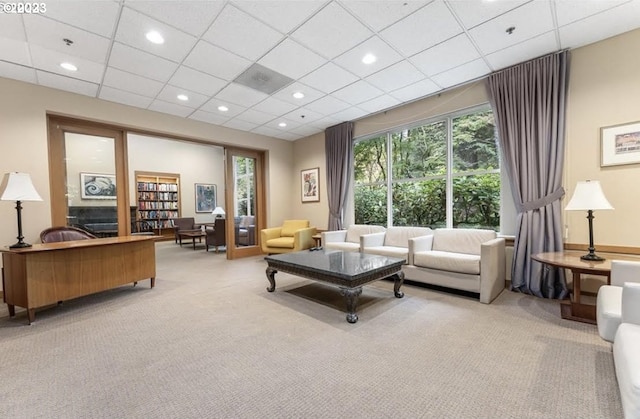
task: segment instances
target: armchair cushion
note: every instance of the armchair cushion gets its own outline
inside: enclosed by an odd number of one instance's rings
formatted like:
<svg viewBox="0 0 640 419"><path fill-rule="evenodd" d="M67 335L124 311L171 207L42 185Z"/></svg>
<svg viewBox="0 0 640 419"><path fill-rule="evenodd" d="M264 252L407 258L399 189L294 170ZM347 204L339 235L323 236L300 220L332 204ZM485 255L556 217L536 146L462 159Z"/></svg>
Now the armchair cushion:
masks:
<svg viewBox="0 0 640 419"><path fill-rule="evenodd" d="M308 228L311 223L307 220L285 220L281 228L281 236L288 237L293 237L296 231L304 228Z"/></svg>

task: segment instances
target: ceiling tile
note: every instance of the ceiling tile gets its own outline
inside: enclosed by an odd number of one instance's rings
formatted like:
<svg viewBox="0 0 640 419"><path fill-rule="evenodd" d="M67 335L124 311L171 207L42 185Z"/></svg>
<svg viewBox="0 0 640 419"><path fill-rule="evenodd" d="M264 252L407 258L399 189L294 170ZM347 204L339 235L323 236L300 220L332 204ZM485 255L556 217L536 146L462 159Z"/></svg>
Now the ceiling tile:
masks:
<svg viewBox="0 0 640 419"><path fill-rule="evenodd" d="M106 86L103 86L100 91L98 98L119 103L145 109L150 105L153 99L151 98L121 90Z"/></svg>
<svg viewBox="0 0 640 419"><path fill-rule="evenodd" d="M65 91L76 93L83 95L95 97L98 89L98 84L59 75L37 70L36 75L39 84L45 86Z"/></svg>
<svg viewBox="0 0 640 419"><path fill-rule="evenodd" d="M116 42L113 46L109 63L113 67L150 78L158 81L165 82L170 78L175 71L178 65L175 63L160 57L133 48Z"/></svg>
<svg viewBox="0 0 640 419"><path fill-rule="evenodd" d="M228 117L219 113L206 112L202 110L198 110L191 114L188 118L212 124L220 125L230 119Z"/></svg>
<svg viewBox="0 0 640 419"><path fill-rule="evenodd" d="M176 62L181 62L184 58L191 50L196 43L197 39L168 25L146 16L131 9L125 8L122 13L116 34L115 39L119 42L167 59ZM151 31L155 31L161 34L165 41L161 44L154 44L146 39L146 34Z"/></svg>
<svg viewBox="0 0 640 419"><path fill-rule="evenodd" d="M37 45L50 50L59 52L99 63L106 63L110 43L109 39L52 20L39 15L29 14L25 14L23 18L26 30L27 38L32 45ZM68 39L74 42L70 45L66 44L62 39Z"/></svg>
<svg viewBox="0 0 640 419"><path fill-rule="evenodd" d="M252 132L272 137L274 137L278 138L278 136L282 135L283 131L279 129L274 128L270 126L260 126L250 131Z"/></svg>
<svg viewBox="0 0 640 419"><path fill-rule="evenodd" d="M446 88L449 87L467 82L488 74L490 70L482 58L468 63L467 63L454 69L441 73L430 78L434 81L434 82Z"/></svg>
<svg viewBox="0 0 640 419"><path fill-rule="evenodd" d="M268 95L258 91L236 83L231 83L214 96L216 99L239 105L246 107L250 107L260 102L268 97Z"/></svg>
<svg viewBox="0 0 640 419"><path fill-rule="evenodd" d="M234 118L222 124L224 126L244 131L249 131L259 126L261 124L257 124L241 120Z"/></svg>
<svg viewBox="0 0 640 419"><path fill-rule="evenodd" d="M238 115L235 119L253 123L257 125L261 125L273 120L275 117L274 115L252 109L249 109L244 112Z"/></svg>
<svg viewBox="0 0 640 419"><path fill-rule="evenodd" d="M228 82L207 74L181 65L169 81L169 84L187 89L193 91L197 91L208 96L212 96L228 84Z"/></svg>
<svg viewBox="0 0 640 419"><path fill-rule="evenodd" d="M293 79L297 79L307 74L316 69L325 63L324 59L315 53L295 42L289 39L285 40L259 60L258 63L277 72L281 73Z"/></svg>
<svg viewBox="0 0 640 419"><path fill-rule="evenodd" d="M309 125L317 128L321 130L323 130L331 126L344 122L344 120L338 119L332 116L328 116L318 120L310 123Z"/></svg>
<svg viewBox="0 0 640 419"><path fill-rule="evenodd" d="M330 93L354 82L359 79L353 74L345 70L330 62L304 77L300 79L301 82L325 93Z"/></svg>
<svg viewBox="0 0 640 419"><path fill-rule="evenodd" d="M246 68L250 66L251 61L203 41L199 41L194 49L184 61L184 65L188 66L224 80L230 81L243 72Z"/></svg>
<svg viewBox="0 0 640 419"><path fill-rule="evenodd" d="M224 5L224 1L172 1L126 0L126 6L137 10L153 18L170 25L194 36L201 36L207 29L215 17L217 16Z"/></svg>
<svg viewBox="0 0 640 419"><path fill-rule="evenodd" d="M269 127L274 129L280 132L280 133L288 131L294 128L302 125L301 123L293 119L283 117L279 117L275 119L264 125L265 127ZM285 128L280 126L281 122L286 124Z"/></svg>
<svg viewBox="0 0 640 419"><path fill-rule="evenodd" d="M0 13L0 38L6 38L18 41L26 42L25 29L24 30L23 19L19 15L3 13Z"/></svg>
<svg viewBox="0 0 640 419"><path fill-rule="evenodd" d="M192 113L193 109L156 99L149 105L148 109L151 110L174 115L182 117L186 117Z"/></svg>
<svg viewBox="0 0 640 419"><path fill-rule="evenodd" d="M26 42L5 38L0 38L0 50L2 53L0 59L22 65L31 66L32 64L29 52L28 44Z"/></svg>
<svg viewBox="0 0 640 419"><path fill-rule="evenodd" d="M47 0L45 16L60 22L70 24L84 30L109 38L113 35L116 22L118 18L120 7L119 3L114 1L97 1L75 0Z"/></svg>
<svg viewBox="0 0 640 419"><path fill-rule="evenodd" d="M410 56L461 33L462 29L450 11L441 0L436 0L413 14L405 18L381 32L380 36L399 51L406 56Z"/></svg>
<svg viewBox="0 0 640 419"><path fill-rule="evenodd" d="M329 116L346 121L350 121L366 116L369 112L354 106L335 113Z"/></svg>
<svg viewBox="0 0 640 419"><path fill-rule="evenodd" d="M283 116L288 119L297 121L301 124L307 124L314 121L324 118L325 115L321 114L310 109L306 107L302 107L290 112L283 115Z"/></svg>
<svg viewBox="0 0 640 419"><path fill-rule="evenodd" d="M163 83L130 73L112 67L108 67L104 77L104 85L112 87L122 91L127 91L135 94L153 98L159 93L163 86Z"/></svg>
<svg viewBox="0 0 640 419"><path fill-rule="evenodd" d="M199 107L208 101L209 97L189 90L174 86L166 85L158 95L157 99L194 109ZM188 96L188 101L182 101L176 97L181 94Z"/></svg>
<svg viewBox="0 0 640 419"><path fill-rule="evenodd" d="M385 92L365 81L361 80L333 93L332 96L354 105L373 99L383 94Z"/></svg>
<svg viewBox="0 0 640 419"><path fill-rule="evenodd" d="M409 1L374 1L352 0L343 0L342 4L354 13L366 24L376 31L379 31L414 12L421 7L431 2L433 0Z"/></svg>
<svg viewBox="0 0 640 419"><path fill-rule="evenodd" d="M24 66L6 62L0 61L0 77L8 78L36 84L37 82L35 69ZM0 47L2 44L0 41Z"/></svg>
<svg viewBox="0 0 640 419"><path fill-rule="evenodd" d="M47 49L36 45L31 45L31 52L34 68L53 73L59 74L65 77L71 77L100 84L105 69L105 65L58 52ZM69 62L74 64L77 68L77 72L71 72L59 66L64 62Z"/></svg>
<svg viewBox="0 0 640 419"><path fill-rule="evenodd" d="M469 29L505 13L531 0L509 0L507 1L449 1L448 3L462 22L465 28Z"/></svg>
<svg viewBox="0 0 640 419"><path fill-rule="evenodd" d="M302 1L280 0L271 0L267 1L261 0L242 0L231 2L236 6L284 34L288 33L319 10L327 2L324 0L308 0Z"/></svg>
<svg viewBox="0 0 640 419"><path fill-rule="evenodd" d="M582 19L596 14L628 2L630 1L628 0L587 1L562 0L555 0L555 7L558 25L563 26Z"/></svg>
<svg viewBox="0 0 640 419"><path fill-rule="evenodd" d="M552 17L549 5L545 2L532 1L492 20L469 30L469 34L476 44L485 55L519 43L545 33L554 29ZM512 34L508 34L505 30L511 27L516 27Z"/></svg>
<svg viewBox="0 0 640 419"><path fill-rule="evenodd" d="M255 60L259 58L272 48L283 39L283 35L277 31L271 28L249 15L230 5L227 5L213 24L203 37L207 41L230 51L237 51L238 54L248 59Z"/></svg>
<svg viewBox="0 0 640 419"><path fill-rule="evenodd" d="M280 100L273 97L268 97L268 98L254 106L253 109L274 115L281 115L292 111L298 107L297 105Z"/></svg>
<svg viewBox="0 0 640 419"><path fill-rule="evenodd" d="M390 95L394 97L402 102L408 102L430 95L442 89L429 79L426 79L402 88L390 92Z"/></svg>
<svg viewBox="0 0 640 419"><path fill-rule="evenodd" d="M292 33L292 38L316 52L330 59L335 57L343 53L371 36L372 32L364 26L340 6L336 3L332 2L315 15Z"/></svg>
<svg viewBox="0 0 640 419"><path fill-rule="evenodd" d="M410 60L415 66L428 76L436 74L474 60L481 56L468 38L466 34L461 34L457 36L411 57Z"/></svg>
<svg viewBox="0 0 640 419"><path fill-rule="evenodd" d="M640 21L640 1L634 1L608 10L596 15L573 23L560 28L559 31L561 43L561 48L575 48L620 34L627 31L637 28Z"/></svg>
<svg viewBox="0 0 640 419"><path fill-rule="evenodd" d="M424 74L417 70L413 65L406 61L403 61L378 72L366 78L367 81L372 85L384 91L389 92L411 84L425 78ZM398 74L402 74L402 77L398 77Z"/></svg>
<svg viewBox="0 0 640 419"><path fill-rule="evenodd" d="M272 97L292 104L298 106L303 106L324 96L325 94L308 86L295 82L287 86L286 86L276 93L272 95ZM293 95L296 92L302 92L305 96L300 99L294 98Z"/></svg>
<svg viewBox="0 0 640 419"><path fill-rule="evenodd" d="M373 113L381 111L392 107L400 104L400 101L389 95L384 95L369 101L363 102L357 106L368 112Z"/></svg>
<svg viewBox="0 0 640 419"><path fill-rule="evenodd" d="M322 130L316 127L314 127L310 125L304 125L291 129L290 132L298 135L299 138L301 136L306 137L322 132Z"/></svg>
<svg viewBox="0 0 640 419"><path fill-rule="evenodd" d="M226 101L216 98L212 98L199 109L218 115L223 118L230 119L243 112L248 108L239 105L235 105ZM229 109L224 112L218 110L218 106L225 106Z"/></svg>
<svg viewBox="0 0 640 419"><path fill-rule="evenodd" d="M525 41L521 43L501 50L486 56L486 59L494 71L498 70L520 63L527 61L533 58L541 56L558 50L555 32L551 31L537 37Z"/></svg>
<svg viewBox="0 0 640 419"><path fill-rule="evenodd" d="M333 97L329 96L324 96L324 97L309 104L305 106L307 108L324 115L329 115L348 108L352 105L347 103Z"/></svg>
<svg viewBox="0 0 640 419"><path fill-rule="evenodd" d="M365 77L400 61L403 57L378 37L374 36L333 60L337 64L361 77ZM370 64L366 64L362 62L363 57L368 54L372 54L376 56L376 61Z"/></svg>

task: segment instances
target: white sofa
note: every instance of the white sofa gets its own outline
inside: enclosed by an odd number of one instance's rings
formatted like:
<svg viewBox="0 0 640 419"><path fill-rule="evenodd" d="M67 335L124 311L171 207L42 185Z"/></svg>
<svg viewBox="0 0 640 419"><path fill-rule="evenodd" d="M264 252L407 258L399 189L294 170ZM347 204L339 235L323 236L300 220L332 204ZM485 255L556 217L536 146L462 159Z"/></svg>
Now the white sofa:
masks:
<svg viewBox="0 0 640 419"><path fill-rule="evenodd" d="M640 282L640 262L616 260L611 260L611 266L610 285L604 285L599 288L596 303L596 318L598 331L601 338L610 342L614 342L617 329L621 322L622 286L627 282Z"/></svg>
<svg viewBox="0 0 640 419"><path fill-rule="evenodd" d="M326 231L321 233L322 239L322 245L325 249L358 252L360 251L360 237L367 234L384 232L387 229L383 226L372 225L352 224L346 230Z"/></svg>
<svg viewBox="0 0 640 419"><path fill-rule="evenodd" d="M384 232L368 234L361 237L361 248L364 253L375 254L392 257L402 258L408 261L409 257L409 241L414 238L433 234L433 230L426 227L411 227L400 226L396 227L388 227Z"/></svg>
<svg viewBox="0 0 640 419"><path fill-rule="evenodd" d="M613 344L613 353L616 375L619 387L624 415L625 419L640 419L640 283L626 282L622 288L621 317L621 323L617 329Z"/></svg>
<svg viewBox="0 0 640 419"><path fill-rule="evenodd" d="M488 304L496 298L505 288L505 238L498 238L496 232L492 230L472 229L443 229L435 229L432 235L409 239L409 248L408 263L402 267L406 279L418 282L478 293L480 302Z"/></svg>

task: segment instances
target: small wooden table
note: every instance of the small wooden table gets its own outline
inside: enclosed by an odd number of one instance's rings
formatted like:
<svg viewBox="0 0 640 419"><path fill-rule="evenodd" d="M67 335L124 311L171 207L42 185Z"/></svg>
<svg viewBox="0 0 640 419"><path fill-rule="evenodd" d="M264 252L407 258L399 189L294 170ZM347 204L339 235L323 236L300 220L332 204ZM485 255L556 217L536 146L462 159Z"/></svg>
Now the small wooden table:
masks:
<svg viewBox="0 0 640 419"><path fill-rule="evenodd" d="M580 287L582 274L588 274L606 277L607 284L610 284L611 264L611 259L622 260L639 260L638 258L623 256L608 256L604 261L594 261L582 260L579 256L585 255L584 251L567 251L563 252L550 252L531 255L532 259L547 265L571 270L573 282L573 290L570 300L561 301L561 318L566 319L573 320L592 324L596 324L596 306L591 304L583 304L581 301L581 291Z"/></svg>
<svg viewBox="0 0 640 419"><path fill-rule="evenodd" d="M180 246L182 246L182 239L185 238L191 238L192 240L193 250L197 249L196 248L196 239L197 237L199 243L203 242L202 241L202 238L206 236L206 235L207 234L200 230L195 231L179 232L179 238Z"/></svg>

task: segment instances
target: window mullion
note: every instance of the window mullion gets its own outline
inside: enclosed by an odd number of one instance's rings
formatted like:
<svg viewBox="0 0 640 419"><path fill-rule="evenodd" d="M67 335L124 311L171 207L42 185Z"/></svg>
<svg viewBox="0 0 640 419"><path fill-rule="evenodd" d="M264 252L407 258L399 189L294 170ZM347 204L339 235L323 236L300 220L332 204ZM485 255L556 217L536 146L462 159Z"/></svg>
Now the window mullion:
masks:
<svg viewBox="0 0 640 419"><path fill-rule="evenodd" d="M392 133L387 131L387 140L386 144L387 148L387 199L387 226L393 226L393 195L392 184L393 180L392 169Z"/></svg>
<svg viewBox="0 0 640 419"><path fill-rule="evenodd" d="M447 140L447 154L446 177L446 224L447 228L453 228L453 135L452 120L451 116L446 118Z"/></svg>

